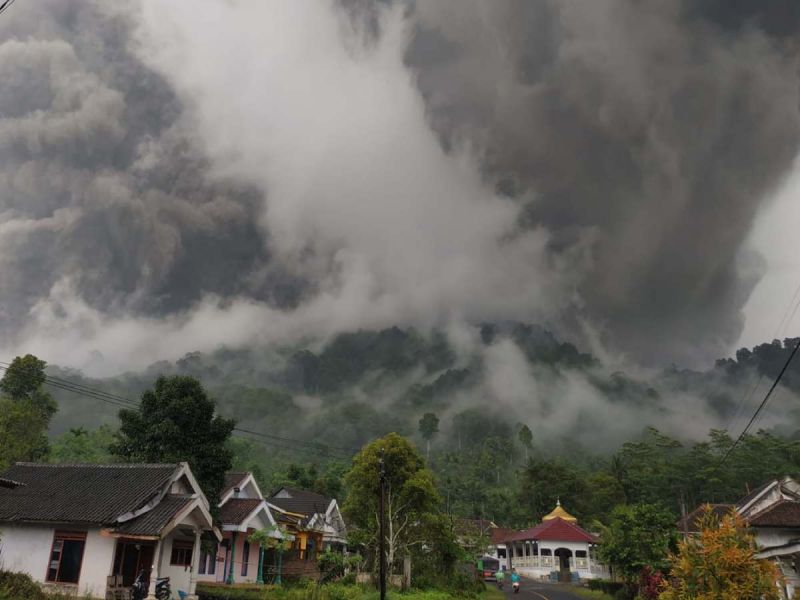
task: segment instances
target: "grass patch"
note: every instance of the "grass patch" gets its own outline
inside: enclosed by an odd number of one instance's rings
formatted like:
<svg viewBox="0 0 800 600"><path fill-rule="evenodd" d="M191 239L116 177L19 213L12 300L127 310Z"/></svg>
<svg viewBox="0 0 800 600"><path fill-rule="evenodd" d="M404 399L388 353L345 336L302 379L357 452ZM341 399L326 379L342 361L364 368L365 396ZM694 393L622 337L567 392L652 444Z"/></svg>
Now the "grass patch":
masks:
<svg viewBox="0 0 800 600"><path fill-rule="evenodd" d="M370 586L335 584L297 586L238 586L234 587L204 584L198 584L197 593L201 600L379 600L379 592ZM465 596L442 590L429 589L427 590L411 590L407 592L388 591L387 600L465 600ZM503 600L505 595L493 588L489 588L483 594L471 596L482 600Z"/></svg>
<svg viewBox="0 0 800 600"><path fill-rule="evenodd" d="M577 596L584 598L598 600L614 600L614 596L610 595L599 590L591 590L584 587L569 585L564 587Z"/></svg>

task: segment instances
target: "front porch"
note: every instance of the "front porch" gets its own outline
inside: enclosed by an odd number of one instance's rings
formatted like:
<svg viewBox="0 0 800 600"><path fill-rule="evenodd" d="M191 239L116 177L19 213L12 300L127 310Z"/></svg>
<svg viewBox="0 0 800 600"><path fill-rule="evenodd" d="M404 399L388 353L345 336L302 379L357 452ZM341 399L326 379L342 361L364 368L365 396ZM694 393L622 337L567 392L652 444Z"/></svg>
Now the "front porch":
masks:
<svg viewBox="0 0 800 600"><path fill-rule="evenodd" d="M543 578L550 577L551 573L558 572L562 578L567 579L575 572L580 579L604 578L610 576L607 566L599 562L596 558L594 546L587 545L578 547L572 545L539 543L531 539L531 541L512 542L507 545L509 568L514 568L522 574L534 578Z"/></svg>
<svg viewBox="0 0 800 600"><path fill-rule="evenodd" d="M106 600L129 600L134 582L141 572L149 583L149 598L153 598L157 579L168 577L174 598L181 592L190 597L194 596L201 536L209 531L213 537L220 535L213 527L211 516L199 498L174 497L163 500L158 509L151 511L122 524L113 530L104 533L116 539L111 572L107 578Z"/></svg>

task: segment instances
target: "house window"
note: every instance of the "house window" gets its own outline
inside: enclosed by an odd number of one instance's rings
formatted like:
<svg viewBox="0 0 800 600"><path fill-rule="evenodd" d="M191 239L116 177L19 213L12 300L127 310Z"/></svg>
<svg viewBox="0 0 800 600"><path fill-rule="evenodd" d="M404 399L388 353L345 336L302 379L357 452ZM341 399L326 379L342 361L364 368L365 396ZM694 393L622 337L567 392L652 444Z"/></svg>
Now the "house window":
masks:
<svg viewBox="0 0 800 600"><path fill-rule="evenodd" d="M575 554L576 558L586 558L587 553L583 550L576 550Z"/></svg>
<svg viewBox="0 0 800 600"><path fill-rule="evenodd" d="M201 551L198 569L198 573L211 575L215 574L216 569L217 555L218 548L216 544L201 546L200 553Z"/></svg>
<svg viewBox="0 0 800 600"><path fill-rule="evenodd" d="M541 552L541 556L552 556L552 550L550 549L542 549Z"/></svg>
<svg viewBox="0 0 800 600"><path fill-rule="evenodd" d="M504 548L497 548L498 558L500 558L504 559L507 557L506 554L506 549Z"/></svg>
<svg viewBox="0 0 800 600"><path fill-rule="evenodd" d="M182 566L186 567L191 566L193 543L186 541L174 540L172 546L170 561L170 565L175 566Z"/></svg>
<svg viewBox="0 0 800 600"><path fill-rule="evenodd" d="M56 531L54 537L46 579L49 582L78 584L86 540L86 532Z"/></svg>
<svg viewBox="0 0 800 600"><path fill-rule="evenodd" d="M242 561L241 576L247 576L249 560L250 546L249 542L246 539L243 546L243 554Z"/></svg>

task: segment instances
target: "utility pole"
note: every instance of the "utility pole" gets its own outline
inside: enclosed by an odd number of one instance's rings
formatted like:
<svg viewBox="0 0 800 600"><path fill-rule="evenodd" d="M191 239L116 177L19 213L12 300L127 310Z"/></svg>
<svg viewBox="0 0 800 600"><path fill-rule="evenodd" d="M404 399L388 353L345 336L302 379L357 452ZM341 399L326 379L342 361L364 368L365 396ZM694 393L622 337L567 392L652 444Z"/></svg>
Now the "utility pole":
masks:
<svg viewBox="0 0 800 600"><path fill-rule="evenodd" d="M379 462L379 485L380 489L379 498L379 550L380 558L379 562L380 596L380 600L386 600L386 564L385 541L385 472L384 451L381 450Z"/></svg>

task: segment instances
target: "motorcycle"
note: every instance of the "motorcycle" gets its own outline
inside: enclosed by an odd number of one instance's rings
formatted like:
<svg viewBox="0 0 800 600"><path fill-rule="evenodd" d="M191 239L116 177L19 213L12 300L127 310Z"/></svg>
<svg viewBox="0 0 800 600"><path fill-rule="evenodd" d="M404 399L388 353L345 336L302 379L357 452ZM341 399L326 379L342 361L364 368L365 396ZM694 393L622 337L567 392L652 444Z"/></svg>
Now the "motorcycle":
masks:
<svg viewBox="0 0 800 600"><path fill-rule="evenodd" d="M163 578L159 578L156 580L155 593L155 597L159 600L170 600L171 596L170 577L165 577Z"/></svg>
<svg viewBox="0 0 800 600"><path fill-rule="evenodd" d="M144 600L148 594L149 584L149 578L145 578L145 573L143 569L137 576L131 588L131 596L132 600Z"/></svg>
<svg viewBox="0 0 800 600"><path fill-rule="evenodd" d="M132 600L145 600L148 594L149 588L149 577L145 577L145 570L139 572L131 590L131 596ZM156 579L155 591L154 595L157 600L170 600L171 596L170 577L165 577Z"/></svg>
<svg viewBox="0 0 800 600"><path fill-rule="evenodd" d="M513 593L519 593L520 587L520 583L518 582L513 582L512 586L513 590Z"/></svg>

